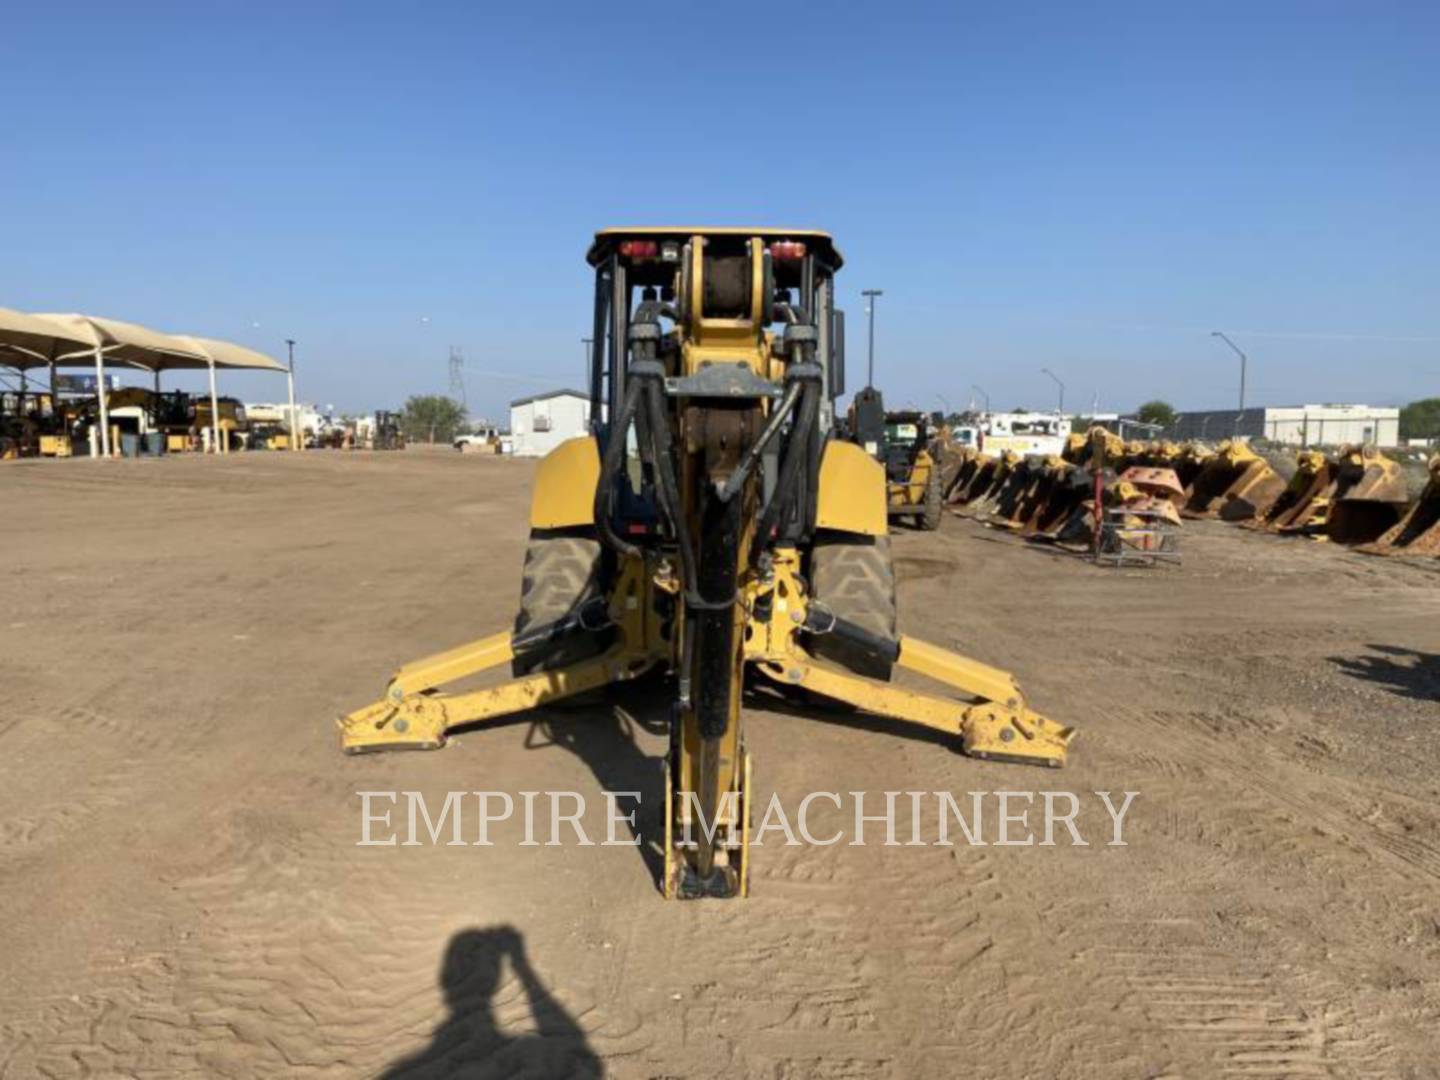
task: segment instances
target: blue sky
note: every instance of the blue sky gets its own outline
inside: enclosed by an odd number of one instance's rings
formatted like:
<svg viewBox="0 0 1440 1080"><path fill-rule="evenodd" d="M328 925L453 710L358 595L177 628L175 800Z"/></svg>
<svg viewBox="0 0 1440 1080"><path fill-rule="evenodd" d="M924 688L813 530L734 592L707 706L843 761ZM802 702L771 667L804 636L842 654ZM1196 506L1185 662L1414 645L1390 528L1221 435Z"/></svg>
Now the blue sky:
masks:
<svg viewBox="0 0 1440 1080"><path fill-rule="evenodd" d="M1158 395L1186 408L1233 403L1238 364L1208 330L1225 329L1251 355L1251 402L1402 401L1440 393L1440 8L1431 3L708 5L510 5L499 15L478 4L38 4L11 6L0 51L7 148L0 174L0 305L27 310L78 310L236 340L279 354L296 337L302 397L352 410L391 406L411 393L446 390L448 346L464 347L472 413L498 415L510 397L579 380L591 290L582 254L594 228L619 223L782 223L830 229L848 258L840 293L857 330L863 318L859 289L879 286L877 381L895 403L960 405L979 383L997 406L1054 404L1047 366L1068 384L1068 404L1120 409ZM263 380L230 384L252 399L282 392Z"/></svg>

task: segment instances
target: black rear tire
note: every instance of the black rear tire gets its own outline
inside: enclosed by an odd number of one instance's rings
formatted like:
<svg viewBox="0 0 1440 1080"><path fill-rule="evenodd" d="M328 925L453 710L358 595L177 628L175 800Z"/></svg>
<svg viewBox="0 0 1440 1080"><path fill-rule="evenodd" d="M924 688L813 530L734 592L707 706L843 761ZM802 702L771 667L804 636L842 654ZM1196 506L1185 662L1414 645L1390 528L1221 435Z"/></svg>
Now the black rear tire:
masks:
<svg viewBox="0 0 1440 1080"><path fill-rule="evenodd" d="M943 493L938 468L933 465L924 497L923 512L918 519L919 525L923 530L930 531L937 530L941 522L943 507Z"/></svg>
<svg viewBox="0 0 1440 1080"><path fill-rule="evenodd" d="M514 626L514 634L554 622L575 611L601 593L602 547L598 540L586 533L532 530L524 565L519 611ZM614 631L589 632L581 630L558 641L533 646L512 660L512 670L516 677L562 667L599 654L607 647Z"/></svg>
<svg viewBox="0 0 1440 1080"><path fill-rule="evenodd" d="M817 537L810 558L810 583L815 598L837 616L880 636L894 640L897 631L895 585L889 536L867 536L844 533L829 533ZM890 680L892 666L889 661L873 656L832 634L810 635L809 646L816 655L863 676L883 681Z"/></svg>

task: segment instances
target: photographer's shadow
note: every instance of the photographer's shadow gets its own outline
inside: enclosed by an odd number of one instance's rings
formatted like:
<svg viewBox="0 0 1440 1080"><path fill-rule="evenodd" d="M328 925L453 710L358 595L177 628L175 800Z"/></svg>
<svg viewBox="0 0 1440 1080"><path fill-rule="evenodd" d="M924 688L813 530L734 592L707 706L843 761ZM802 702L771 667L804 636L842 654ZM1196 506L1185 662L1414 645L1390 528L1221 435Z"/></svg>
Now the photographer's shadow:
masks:
<svg viewBox="0 0 1440 1080"><path fill-rule="evenodd" d="M439 976L450 1014L435 1030L428 1047L391 1065L380 1075L385 1080L425 1080L429 1078L532 1078L539 1079L603 1077L603 1064L589 1046L582 1029L541 984L525 955L523 937L511 926L464 930L450 939ZM500 1030L494 1015L493 998L501 986L503 966L507 958L513 975L522 986L536 1030L531 1034L509 1035Z"/></svg>

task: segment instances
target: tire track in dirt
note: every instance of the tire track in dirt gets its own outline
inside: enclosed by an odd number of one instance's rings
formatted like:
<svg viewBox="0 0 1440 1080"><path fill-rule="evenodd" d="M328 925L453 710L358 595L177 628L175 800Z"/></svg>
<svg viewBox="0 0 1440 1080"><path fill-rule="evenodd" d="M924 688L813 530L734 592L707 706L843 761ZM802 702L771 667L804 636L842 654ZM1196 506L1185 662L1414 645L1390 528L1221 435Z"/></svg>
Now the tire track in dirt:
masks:
<svg viewBox="0 0 1440 1080"><path fill-rule="evenodd" d="M1440 880L1440 838L1440 822L1440 815L1423 803L1342 776L1318 773L1276 753L1257 738L1234 739L1235 732L1253 724L1242 715L1234 724L1209 712L1176 716L1131 708L1123 710L1140 725L1163 730L1165 742L1179 760L1202 762L1213 778L1242 788L1274 810L1288 815L1292 844L1317 832L1352 852L1374 860L1378 854L1386 865L1416 881ZM1307 837L1304 847L1316 847Z"/></svg>
<svg viewBox="0 0 1440 1080"><path fill-rule="evenodd" d="M1335 885L1325 890L1338 906L1357 904L1376 941L1408 940L1433 954L1440 953L1431 900L1440 868L1440 852L1433 842L1440 819L1429 805L1352 777L1323 770L1328 759L1287 755L1289 724L1267 714L1257 722L1223 710L1172 714L1121 705L1127 723L1135 725L1137 744L1164 746L1164 757L1201 765L1202 775L1170 787L1159 823L1163 834L1186 845L1190 865L1231 893L1234 877L1262 867L1279 879L1342 883L1378 871L1393 878L1391 886L1354 897ZM1097 966L1103 983L1112 967L1123 971L1125 986L1153 1024L1170 1033L1183 1067L1178 1074L1261 1076L1396 1076L1391 1030L1393 997L1360 994L1337 978L1341 964L1360 962L1349 950L1332 951L1323 932L1306 950L1303 939L1289 941L1285 961L1173 944L1110 946ZM1304 913L1288 914L1283 905L1267 912L1241 906L1238 918L1254 919L1257 932ZM1163 928L1134 928L1134 940L1167 935Z"/></svg>
<svg viewBox="0 0 1440 1080"><path fill-rule="evenodd" d="M1137 1008L1170 1042L1174 1074L1262 1078L1313 1077L1393 1077L1389 1045L1345 1006L1346 988L1306 973L1297 987L1288 987L1259 964L1248 964L1229 953L1171 942L1149 947L1120 946L1097 949L1090 956L1108 980L1120 979Z"/></svg>
<svg viewBox="0 0 1440 1080"><path fill-rule="evenodd" d="M0 819L0 861L55 842L98 815L124 807L138 799L150 788L145 779L176 767L176 753L183 755L199 741L195 736L178 740L162 737L152 728L125 711L104 712L90 705L76 703L50 716L22 712L6 732L6 754L12 762L42 762L44 767L22 770L5 791L6 802L25 809ZM97 772L91 765L97 759L106 762Z"/></svg>
<svg viewBox="0 0 1440 1080"><path fill-rule="evenodd" d="M857 1075L923 1080L955 1077L967 1060L1006 1060L1009 1075L1060 1075L1086 1061L1101 1069L1137 1062L1133 1047L1076 1022L1076 1010L1054 1007L1066 995L1053 960L1070 952L1070 901L1037 894L1025 884L1038 867L1025 862L1035 854L981 847L885 847L883 825L869 824L866 847L760 848L753 899L727 920L720 937L740 943L732 954L704 957L719 973L696 1009L686 1009L687 1029L735 1031L729 1075L842 1077ZM908 790L951 791L967 779L974 787L1025 785L1018 777L1036 774L1020 768L976 766L941 746L900 737L887 764ZM902 844L912 835L910 802L898 799L896 839ZM922 802L922 838L933 839L933 803ZM777 907L807 912L803 931ZM831 830L828 819L815 834Z"/></svg>
<svg viewBox="0 0 1440 1080"><path fill-rule="evenodd" d="M282 813L238 809L226 814L205 865L171 883L178 901L192 912L194 929L180 932L171 948L151 955L96 957L95 989L72 999L10 1008L0 1044L22 1047L2 1078L99 1074L352 1077L379 1074L402 1053L424 1048L448 1010L437 980L440 963L454 934L491 920L467 910L459 886L476 868L472 856L436 848L356 850L353 836L328 835ZM623 1002L606 1001L569 982L555 997L583 1029L595 1054L619 1060L642 1051L648 1042L637 1014ZM500 1033L518 1035L536 1030L527 994L509 966L488 1005ZM456 1064L473 1059L477 1048L460 1039L452 1050ZM488 1026L477 1022L474 1036L482 1041Z"/></svg>

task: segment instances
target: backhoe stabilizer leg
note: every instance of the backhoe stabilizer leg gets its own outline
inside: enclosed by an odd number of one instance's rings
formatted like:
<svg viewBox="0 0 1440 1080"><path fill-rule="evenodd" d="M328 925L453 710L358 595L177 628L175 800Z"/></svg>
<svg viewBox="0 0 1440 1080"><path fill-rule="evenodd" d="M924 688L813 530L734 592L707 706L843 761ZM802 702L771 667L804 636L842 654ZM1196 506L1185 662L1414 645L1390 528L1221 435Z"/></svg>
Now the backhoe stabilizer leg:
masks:
<svg viewBox="0 0 1440 1080"><path fill-rule="evenodd" d="M818 663L800 652L784 660L764 660L758 665L760 671L781 684L801 686L825 697L852 705L864 711L959 737L963 751L981 760L999 760L1062 767L1075 732L1028 709L1013 675L905 635L900 637L896 665L908 668L978 699L973 702L963 702L892 686Z"/></svg>
<svg viewBox="0 0 1440 1080"><path fill-rule="evenodd" d="M617 647L600 656L563 667L509 680L496 686L450 695L426 692L406 692L401 681L409 671L412 684L423 683L427 692L440 683L434 676L443 668L447 682L508 661L511 655L508 644L502 649L484 648L494 637L403 667L388 691L385 699L339 719L342 749L349 753L396 749L437 749L444 745L448 733L456 728L518 713L611 684L631 680L655 664L656 658ZM471 662L484 657L487 663L466 665L461 655L472 649Z"/></svg>

